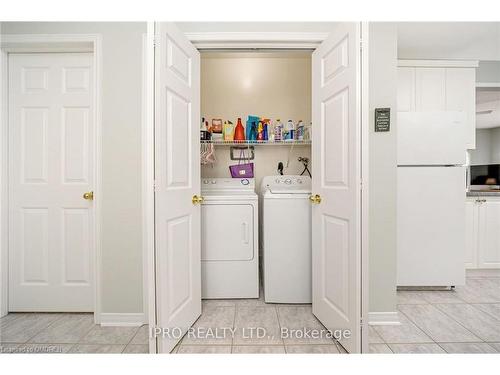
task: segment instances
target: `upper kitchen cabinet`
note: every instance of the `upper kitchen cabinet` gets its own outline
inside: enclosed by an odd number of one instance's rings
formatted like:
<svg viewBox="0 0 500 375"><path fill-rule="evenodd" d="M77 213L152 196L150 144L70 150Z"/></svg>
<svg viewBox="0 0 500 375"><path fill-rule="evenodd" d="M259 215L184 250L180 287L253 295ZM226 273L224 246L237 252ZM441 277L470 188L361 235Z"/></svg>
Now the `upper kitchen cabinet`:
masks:
<svg viewBox="0 0 500 375"><path fill-rule="evenodd" d="M475 68L446 68L446 110L465 111L467 112L467 122L469 125L467 128L467 149L475 149L476 139L475 141L476 131L476 102L475 98L476 94L475 81Z"/></svg>
<svg viewBox="0 0 500 375"><path fill-rule="evenodd" d="M467 113L467 126L466 149L475 149L475 94L476 90L475 83L476 66L479 64L475 61L439 60L398 60L398 112L453 111L463 111Z"/></svg>
<svg viewBox="0 0 500 375"><path fill-rule="evenodd" d="M414 67L399 67L398 70L397 102L397 107L399 112L411 112L415 111L415 69Z"/></svg>

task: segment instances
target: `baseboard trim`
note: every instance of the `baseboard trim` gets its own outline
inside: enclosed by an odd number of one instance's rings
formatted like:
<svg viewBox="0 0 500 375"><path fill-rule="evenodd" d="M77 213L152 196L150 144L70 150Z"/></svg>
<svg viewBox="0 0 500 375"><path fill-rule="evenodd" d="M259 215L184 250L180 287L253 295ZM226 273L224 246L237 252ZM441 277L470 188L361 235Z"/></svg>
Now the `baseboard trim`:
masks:
<svg viewBox="0 0 500 375"><path fill-rule="evenodd" d="M398 313L397 311L395 312L369 312L368 320L368 324L371 325L400 325L401 323L399 319Z"/></svg>
<svg viewBox="0 0 500 375"><path fill-rule="evenodd" d="M466 269L466 277L500 277L500 269Z"/></svg>
<svg viewBox="0 0 500 375"><path fill-rule="evenodd" d="M100 326L140 326L145 324L145 317L144 313L100 313Z"/></svg>

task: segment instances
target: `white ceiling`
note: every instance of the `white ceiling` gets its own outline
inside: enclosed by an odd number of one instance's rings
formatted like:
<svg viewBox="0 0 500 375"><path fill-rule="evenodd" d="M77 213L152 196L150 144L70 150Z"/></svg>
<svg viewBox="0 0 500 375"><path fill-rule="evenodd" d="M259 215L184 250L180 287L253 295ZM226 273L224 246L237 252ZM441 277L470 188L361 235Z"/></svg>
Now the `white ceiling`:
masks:
<svg viewBox="0 0 500 375"><path fill-rule="evenodd" d="M403 22L397 23L398 33L398 58L438 59L442 58L459 59L496 60L500 60L500 22Z"/></svg>

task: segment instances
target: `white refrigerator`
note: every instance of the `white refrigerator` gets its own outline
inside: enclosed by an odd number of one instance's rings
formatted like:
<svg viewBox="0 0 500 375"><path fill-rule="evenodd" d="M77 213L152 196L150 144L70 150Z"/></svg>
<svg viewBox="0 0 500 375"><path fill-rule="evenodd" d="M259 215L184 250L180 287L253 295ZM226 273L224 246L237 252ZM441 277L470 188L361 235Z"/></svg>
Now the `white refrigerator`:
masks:
<svg viewBox="0 0 500 375"><path fill-rule="evenodd" d="M461 112L399 112L397 124L398 153L397 186L397 285L403 287L449 287L465 284L465 219L466 173L464 165L466 161L466 143L465 114Z"/></svg>

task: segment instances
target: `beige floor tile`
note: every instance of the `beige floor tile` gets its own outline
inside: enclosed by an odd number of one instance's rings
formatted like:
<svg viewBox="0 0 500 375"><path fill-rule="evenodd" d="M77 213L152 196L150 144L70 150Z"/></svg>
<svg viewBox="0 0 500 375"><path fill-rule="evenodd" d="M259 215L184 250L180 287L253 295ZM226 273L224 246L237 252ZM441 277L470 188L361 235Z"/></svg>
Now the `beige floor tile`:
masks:
<svg viewBox="0 0 500 375"><path fill-rule="evenodd" d="M496 343L487 343L492 347L498 352L500 352L500 342Z"/></svg>
<svg viewBox="0 0 500 375"><path fill-rule="evenodd" d="M500 287L498 279L488 278L484 278L482 279L468 279L465 286L457 286L455 290L458 297L468 303L500 303Z"/></svg>
<svg viewBox="0 0 500 375"><path fill-rule="evenodd" d="M436 342L478 342L482 341L478 337L438 309L432 305L400 305L399 310L405 314L415 325ZM378 329L377 332L381 333ZM465 306L463 303L461 306ZM446 306L450 305L442 305Z"/></svg>
<svg viewBox="0 0 500 375"><path fill-rule="evenodd" d="M235 326L235 334L233 341L233 345L267 345L284 344L281 338L279 322L276 307L260 306L247 307L239 306L236 311Z"/></svg>
<svg viewBox="0 0 500 375"><path fill-rule="evenodd" d="M399 317L401 324L399 325L379 325L373 326L374 331L378 333L385 343L433 343L432 339L406 317L404 314L400 313ZM403 306L410 306L408 305L400 305Z"/></svg>
<svg viewBox="0 0 500 375"><path fill-rule="evenodd" d="M144 345L148 344L149 340L149 327L148 325L144 325L139 328L139 329L135 335L130 343L131 344L140 344Z"/></svg>
<svg viewBox="0 0 500 375"><path fill-rule="evenodd" d="M455 290L449 290L447 291L425 291L421 292L424 299L428 302L432 304L441 303L466 303L464 300L460 299Z"/></svg>
<svg viewBox="0 0 500 375"><path fill-rule="evenodd" d="M95 326L81 339L80 343L87 344L100 344L117 345L121 344L125 345L129 343L138 330L138 327L109 327Z"/></svg>
<svg viewBox="0 0 500 375"><path fill-rule="evenodd" d="M390 349L395 353L404 354L416 354L420 353L425 354L423 353L430 354L442 354L446 352L438 345L430 343L422 343L420 344L389 344Z"/></svg>
<svg viewBox="0 0 500 375"><path fill-rule="evenodd" d="M181 345L178 350L176 354L231 354L231 346L227 345Z"/></svg>
<svg viewBox="0 0 500 375"><path fill-rule="evenodd" d="M2 329L12 324L13 321L24 316L31 315L32 314L26 313L8 313L7 315L1 318L0 319L0 329Z"/></svg>
<svg viewBox="0 0 500 375"><path fill-rule="evenodd" d="M236 301L231 299L206 299L202 300L202 305L205 306L209 306L228 307L232 307L236 306Z"/></svg>
<svg viewBox="0 0 500 375"><path fill-rule="evenodd" d="M500 321L500 303L496 304L474 304L473 306L486 313L490 315L494 318Z"/></svg>
<svg viewBox="0 0 500 375"><path fill-rule="evenodd" d="M390 354L394 353L392 351L387 344L369 344L369 352L372 354Z"/></svg>
<svg viewBox="0 0 500 375"><path fill-rule="evenodd" d="M384 341L381 337L377 332L374 327L375 326L368 326L369 328L369 343L372 344L384 343Z"/></svg>
<svg viewBox="0 0 500 375"><path fill-rule="evenodd" d="M280 345L269 346L259 345L253 346L232 346L232 354L285 354L285 350L284 346Z"/></svg>
<svg viewBox="0 0 500 375"><path fill-rule="evenodd" d="M116 354L121 353L125 349L125 345L103 344L105 345L99 344L76 344L70 349L69 353L78 353L85 354L83 353L92 354Z"/></svg>
<svg viewBox="0 0 500 375"><path fill-rule="evenodd" d="M285 345L296 344L333 344L333 339L327 336L325 328L312 313L311 306L281 306L277 308L281 330L286 333L283 338ZM320 335L318 338L308 337L304 334L311 330L315 330Z"/></svg>
<svg viewBox="0 0 500 375"><path fill-rule="evenodd" d="M464 304L437 304L436 307L455 320L484 341L495 342L500 342L500 322L488 314L476 308L472 305Z"/></svg>
<svg viewBox="0 0 500 375"><path fill-rule="evenodd" d="M0 342L11 343L25 343L34 336L62 317L62 314L48 313L22 313L20 316L5 324L0 331Z"/></svg>
<svg viewBox="0 0 500 375"><path fill-rule="evenodd" d="M128 344L123 352L123 353L130 354L149 354L149 347L148 345L140 344Z"/></svg>
<svg viewBox="0 0 500 375"><path fill-rule="evenodd" d="M216 345L231 345L232 341L232 335L230 331L234 326L235 312L235 306L219 306L205 305L202 310L202 314L198 320L195 323L192 328L184 337L182 341L182 345L190 345L194 344L207 345L215 344Z"/></svg>
<svg viewBox="0 0 500 375"><path fill-rule="evenodd" d="M495 353L497 352L493 347L486 343L441 343L440 346L448 353L462 354L475 353Z"/></svg>
<svg viewBox="0 0 500 375"><path fill-rule="evenodd" d="M286 345L285 348L287 354L341 354L336 346L337 345Z"/></svg>
<svg viewBox="0 0 500 375"><path fill-rule="evenodd" d="M423 292L417 291L397 291L397 304L428 304L428 301L422 296Z"/></svg>
<svg viewBox="0 0 500 375"><path fill-rule="evenodd" d="M29 341L32 343L76 343L95 326L93 314L65 314L65 315L40 332Z"/></svg>

